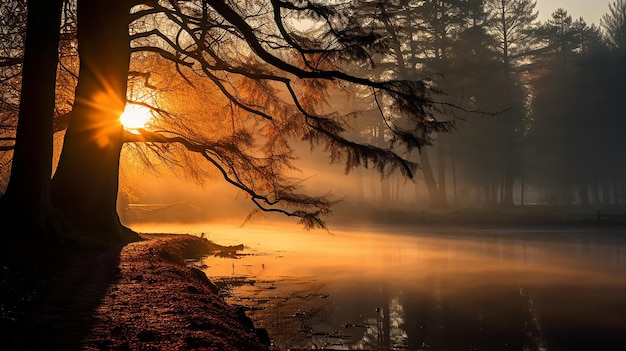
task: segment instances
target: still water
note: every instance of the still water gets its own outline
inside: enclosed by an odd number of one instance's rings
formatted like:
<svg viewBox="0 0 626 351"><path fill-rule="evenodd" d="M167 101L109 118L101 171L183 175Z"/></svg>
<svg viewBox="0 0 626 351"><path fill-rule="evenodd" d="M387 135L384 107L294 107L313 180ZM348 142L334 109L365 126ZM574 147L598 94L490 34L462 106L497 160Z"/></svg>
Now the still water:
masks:
<svg viewBox="0 0 626 351"><path fill-rule="evenodd" d="M208 257L199 263L212 280L225 286L225 298L231 303L245 306L257 326L268 330L275 350L293 349L364 350L626 350L626 230L616 228L532 229L491 228L476 229L370 228L362 230L307 231L291 226L267 226L233 227L198 226L177 231L201 235L221 245L245 244L245 249L235 257ZM176 228L158 228L174 233Z"/></svg>

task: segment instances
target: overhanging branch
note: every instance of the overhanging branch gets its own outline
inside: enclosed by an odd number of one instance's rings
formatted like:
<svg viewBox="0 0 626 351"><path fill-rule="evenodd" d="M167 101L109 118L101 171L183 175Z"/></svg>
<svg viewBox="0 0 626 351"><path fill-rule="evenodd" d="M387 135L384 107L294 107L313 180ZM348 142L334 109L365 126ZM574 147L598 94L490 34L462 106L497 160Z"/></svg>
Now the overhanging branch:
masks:
<svg viewBox="0 0 626 351"><path fill-rule="evenodd" d="M247 155L227 142L217 142L202 144L193 142L179 135L171 136L164 135L166 132L154 132L143 129L138 129L138 134L125 132L125 142L148 143L179 143L189 151L200 154L220 172L225 181L246 193L259 210L266 212L274 212L293 217L298 217L305 226L309 228L316 227L325 228L325 224L319 216L329 214L331 202L322 197L315 197L293 194L295 184L283 184L278 180L272 181L271 196L259 192L241 177L236 165L236 159L242 159L254 168L247 170L260 175L266 173L263 164L264 160ZM288 207L293 207L297 210L287 210Z"/></svg>

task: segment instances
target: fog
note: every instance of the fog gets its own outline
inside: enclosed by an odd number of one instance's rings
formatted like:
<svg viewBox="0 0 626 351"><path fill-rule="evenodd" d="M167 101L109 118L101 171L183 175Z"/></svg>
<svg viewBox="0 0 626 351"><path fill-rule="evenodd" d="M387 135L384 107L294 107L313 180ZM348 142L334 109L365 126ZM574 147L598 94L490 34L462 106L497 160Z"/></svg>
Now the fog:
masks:
<svg viewBox="0 0 626 351"><path fill-rule="evenodd" d="M434 349L529 350L623 350L626 303L622 297L626 290L626 243L620 231L599 227L583 229L551 228L544 229L464 228L402 228L386 226L338 229L331 233L321 230L307 231L293 224L250 225L243 227L210 223L191 224L143 224L132 228L145 232L161 231L199 235L225 245L244 244L244 249L234 256L210 256L192 264L206 272L213 282L224 287L222 294L231 303L245 307L257 326L267 328L277 349L313 349L332 345L334 349L398 350Z"/></svg>
<svg viewBox="0 0 626 351"><path fill-rule="evenodd" d="M130 199L128 204L121 203L119 210L123 212L128 222L150 222L154 221L171 222L207 222L205 221L243 223L247 217L256 207L245 193L237 189L217 176L212 177L201 184L166 170L160 170L158 174L154 174L135 164L136 169L126 171L134 174L126 179L119 196ZM301 157L295 162L299 171L293 172L292 176L304 179L300 191L309 195L326 196L330 199L340 201L340 204L356 204L363 201L366 196L374 199L380 191L375 184L380 184L381 177L372 170L357 170L349 174L345 174L343 165L329 163L326 155L320 152L310 152L308 145L301 144L300 151ZM252 217L251 222L278 221L286 220L282 214L260 213ZM359 184L364 178L371 182L369 190L360 189ZM411 180L403 180L408 190L416 188ZM130 166L121 165L123 169ZM137 174L141 175L139 180Z"/></svg>
<svg viewBox="0 0 626 351"><path fill-rule="evenodd" d="M319 149L311 152L308 144L293 140L299 171L292 176L305 178L301 191L313 195L326 195L332 200L340 200L328 222L337 224L365 221L410 221L420 217L423 221L498 222L528 217L561 220L565 217L598 220L601 214L624 214L623 206L626 199L626 159L622 156L626 146L626 120L623 116L625 42L619 28L590 26L600 15L574 2L557 2L545 0L513 17L526 35L511 35L506 44L498 33L510 24L485 20L496 11L495 2L470 2L486 6L462 11L463 21L448 23L430 15L427 6L397 18L397 36L405 40L400 46L401 54L375 55L376 65L367 73L358 67L349 68L356 76L369 75L387 79L428 79L428 84L444 92L432 96L434 103L430 118L455 122L451 133L431 133L432 144L408 154L396 148L400 155L420 164L413 180L396 173L384 177L371 170L358 168L346 175L342 164L329 165L328 155ZM189 180L183 169L174 174L166 170L156 174L131 158L123 159L119 210L124 222L168 221L189 222L222 221L243 222L255 207L244 194L230 186L215 171L201 184ZM392 108L383 108L384 116L371 101L369 105L359 98L340 99L329 91L326 111L367 111L351 120L345 138L386 149L394 136L390 127L406 127L412 125L402 116L396 116ZM7 152L0 155L0 192L6 187L11 154ZM251 220L282 219L278 214L259 214ZM452 2L438 11L462 15ZM449 36L435 41L439 26ZM611 15L603 3L593 7ZM390 4L389 11L405 11ZM61 148L55 144L55 159ZM556 12L556 5L566 5ZM538 19L531 14L540 11Z"/></svg>
<svg viewBox="0 0 626 351"><path fill-rule="evenodd" d="M408 224L416 222L481 223L525 221L530 224L543 221L595 220L599 210L617 214L622 214L624 180L616 162L612 162L616 173L608 178L602 168L574 171L571 177L579 176L584 172L585 176L606 179L607 183L591 182L586 199L581 194L581 187L567 184L569 177L550 174L551 168L543 163L554 163L544 159L545 154L538 150L534 160L542 165L515 182L512 192L514 208L502 203L503 189L498 177L488 176L494 170L483 162L469 163L461 158L470 153L471 145L458 143L454 133L444 139L449 151L453 144L461 151L454 152L455 159L445 158L445 165L440 166L437 159L438 147L430 147L426 150L431 155L430 170L419 169L412 180L395 173L384 178L374 170L358 168L345 175L344 164L330 164L327 154L319 150L311 151L308 144L300 143L297 149L298 160L294 164L301 170L291 175L303 179L301 192L311 195L322 195L337 201L332 214L324 219L334 226L373 222ZM230 185L218 176L211 176L201 184L164 170L155 175L139 166L132 173L140 174L140 178L132 177L123 185L120 197L129 199L127 204L120 203L120 212L125 222L232 222L243 223L255 207L246 194ZM441 191L441 184L445 185L445 204L434 204L424 179L424 171L431 171L439 181L437 191ZM269 220L296 222L279 214L269 213L257 213L249 220L259 223ZM589 157L591 162L601 162L598 158ZM613 155L615 161L620 159L618 152ZM571 154L572 160L579 160L578 156ZM415 152L411 157L419 159Z"/></svg>
<svg viewBox="0 0 626 351"><path fill-rule="evenodd" d="M393 55L382 60L373 73L386 77L409 79L431 76L431 84L445 93L432 95L434 103L430 118L455 123L450 133L430 133L431 144L407 154L397 145L390 146L394 128L410 128L412 122L388 108L378 111L372 100L346 99L344 94L329 94L326 112L360 111L365 112L350 120L345 137L353 141L395 151L420 165L412 180L395 173L383 177L370 169L356 168L346 175L343 163L329 165L328 155L319 149L311 151L308 144L294 139L293 144L298 160L294 163L301 171L291 175L304 179L300 191L312 195L325 195L334 200L340 200L330 221L345 223L364 220L407 221L420 217L427 221L491 222L514 221L526 223L536 221L600 220L600 215L623 215L626 198L626 159L622 156L626 146L626 121L623 117L624 63L623 38L616 29L594 27L573 18L564 8L537 22L531 12L518 14L519 27L534 34L512 36L508 52L495 43L500 23L470 21L463 35L455 36L437 50L447 53L434 58L423 57L406 48L412 63L403 69L396 67ZM233 189L215 174L201 186L180 180L168 173L152 176L144 169L127 163L121 168L134 169L122 193L125 220L153 220L159 218L168 221L243 220L254 208L245 195ZM401 33L413 35L420 44L431 45L429 27L422 31L406 26ZM411 14L434 26L438 23L425 13ZM449 23L439 23L444 26L455 27Z"/></svg>

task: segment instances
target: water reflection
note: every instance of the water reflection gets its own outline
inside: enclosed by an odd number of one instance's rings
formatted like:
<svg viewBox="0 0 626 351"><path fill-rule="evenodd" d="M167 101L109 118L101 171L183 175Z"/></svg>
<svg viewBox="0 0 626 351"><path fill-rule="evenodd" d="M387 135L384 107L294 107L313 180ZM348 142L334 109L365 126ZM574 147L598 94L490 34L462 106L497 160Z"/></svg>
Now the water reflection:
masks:
<svg viewBox="0 0 626 351"><path fill-rule="evenodd" d="M231 281L232 301L247 306L257 325L268 329L278 350L294 349L437 350L626 350L626 240L618 230L602 229L568 230L479 230L429 231L379 229L374 231L305 232L293 227L223 228L203 229L211 239L225 245L245 243L247 255L238 259L208 258L206 271L213 279Z"/></svg>
<svg viewBox="0 0 626 351"><path fill-rule="evenodd" d="M374 318L369 318L365 320L365 331L363 337L355 345L356 349L363 350L405 350L408 346L408 337L407 332L403 329L404 323L404 308L398 296L387 300L384 307L376 309L377 316Z"/></svg>

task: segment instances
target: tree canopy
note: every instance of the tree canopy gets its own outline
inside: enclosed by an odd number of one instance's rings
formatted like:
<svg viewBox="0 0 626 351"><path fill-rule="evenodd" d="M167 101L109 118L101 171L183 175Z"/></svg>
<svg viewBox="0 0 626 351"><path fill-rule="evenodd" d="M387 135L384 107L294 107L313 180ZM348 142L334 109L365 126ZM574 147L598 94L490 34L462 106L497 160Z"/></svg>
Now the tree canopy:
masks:
<svg viewBox="0 0 626 351"><path fill-rule="evenodd" d="M306 227L325 226L320 217L329 212L329 199L298 194L298 182L285 177L294 156L289 144L292 138L305 140L328 151L331 162L344 162L346 172L357 166L373 167L385 175L396 169L411 178L418 165L407 157L410 151L428 145L430 133L448 130L450 122L439 122L432 115L432 89L425 79L390 79L373 74L373 70L354 70L355 65L364 68L373 66L372 56L385 54L389 47L389 33L379 29L357 26L351 19L357 9L363 18L380 19L386 15L377 10L365 11L354 4L324 4L296 1L145 1L134 3L123 1L77 1L77 11L61 11L73 8L71 3L49 2L32 0L27 2L28 14L22 83L21 106L14 149L12 173L3 201L5 213L22 212L12 218L26 218L30 207L45 203L51 195L54 211L42 204L33 221L19 221L20 227L28 223L46 232L51 221L60 221L78 233L101 233L95 236L125 236L128 231L121 224L115 208L118 185L119 157L123 143L144 143L160 155L181 148L206 160L232 185L244 191L260 209L300 217ZM209 82L215 95L202 103L214 106L207 115L178 115L168 107L176 105L174 101L138 101L159 114L154 128L133 133L123 130L118 118L126 105L129 76L144 77L143 89L154 88L149 66L140 66L132 72L129 64L135 60L152 60L159 65L170 65L189 85L204 89ZM32 143L36 130L49 136L53 131L54 103L33 112L23 108L28 100L55 95L55 78L38 74L37 80L46 82L29 93L25 90L33 79L28 72L38 67L56 67L58 62L49 55L52 45L58 47L61 24L78 23L75 44L79 59L76 84L59 162L51 182L52 137ZM332 106L330 95L354 96L364 90L374 104L390 135L386 145L375 146L349 139L349 121L359 113ZM35 170L16 167L21 161L28 165L36 156L45 161ZM400 114L410 122L401 126L390 122ZM50 45L44 47L40 42L30 45L28 40L40 36ZM34 183L43 185L36 193L26 191ZM67 62L62 62L59 69L72 71ZM35 65L27 65L28 57L33 57ZM25 205L12 208L16 201ZM20 156L22 148L30 153ZM75 13L76 21L67 19Z"/></svg>
<svg viewBox="0 0 626 351"><path fill-rule="evenodd" d="M304 192L299 178L292 178L298 155L294 145L303 141L326 152L331 163L341 163L346 173L360 167L373 168L386 179L417 177L415 197L426 187L431 206L446 206L449 200L487 205L524 203L527 182L533 189L534 198L551 203L621 202L624 167L613 151L622 147L618 136L623 126L615 108L623 83L616 79L622 68L623 0L612 2L599 27L571 17L565 9L557 9L545 23L538 22L534 0L419 1L364 0L347 2L214 0L106 1L16 0L1 2L0 81L3 87L0 114L0 161L4 194L0 202L3 218L25 233L68 233L106 240L134 237L120 222L116 207L122 149L135 152L135 160L176 168L198 180L216 175L246 195L261 210L298 217L306 227L324 226L324 215L329 214L333 199ZM121 126L120 115L130 104L151 110L150 123L129 130ZM377 179L379 189L366 196L386 205L401 198L398 182ZM578 171L581 155L591 161L584 171ZM468 111L501 112L472 114ZM559 138L550 136L559 129Z"/></svg>

